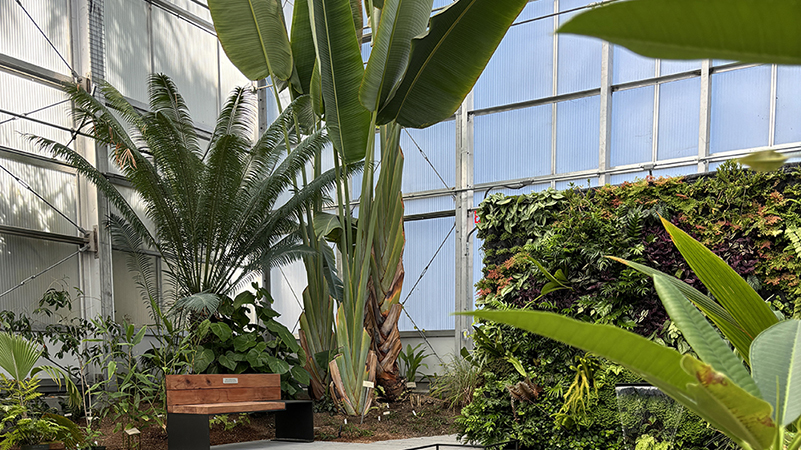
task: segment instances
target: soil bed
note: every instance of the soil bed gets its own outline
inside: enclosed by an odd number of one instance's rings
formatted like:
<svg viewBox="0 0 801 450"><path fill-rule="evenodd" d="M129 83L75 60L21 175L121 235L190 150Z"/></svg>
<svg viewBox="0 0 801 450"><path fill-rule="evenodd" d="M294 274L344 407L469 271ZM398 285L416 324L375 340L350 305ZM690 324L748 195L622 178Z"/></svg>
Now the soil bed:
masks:
<svg viewBox="0 0 801 450"><path fill-rule="evenodd" d="M441 400L422 395L412 395L404 400L391 404L377 403L361 421L359 417L350 417L339 413L320 412L314 414L315 440L321 440L345 442L370 442L395 439L451 434L456 433L452 423L460 411L447 408ZM267 413L256 413L242 416L234 414L228 415L223 419L218 418L212 426L210 435L211 445L271 439L275 436L274 415ZM141 430L141 448L151 450L167 450L167 432L157 427L149 427ZM106 419L101 428L104 437L97 440L102 445L107 446L107 450L122 450L127 449L123 432L113 433L114 423Z"/></svg>

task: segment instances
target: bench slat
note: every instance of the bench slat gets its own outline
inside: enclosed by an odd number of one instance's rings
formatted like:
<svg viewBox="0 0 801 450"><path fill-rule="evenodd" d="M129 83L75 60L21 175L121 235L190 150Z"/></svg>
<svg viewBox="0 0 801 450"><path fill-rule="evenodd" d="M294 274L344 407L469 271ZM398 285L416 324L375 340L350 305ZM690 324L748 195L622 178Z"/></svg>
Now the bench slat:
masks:
<svg viewBox="0 0 801 450"><path fill-rule="evenodd" d="M221 389L254 387L280 387L280 375L276 374L239 374L233 375L205 374L195 374L191 375L168 375L166 378L166 390L204 389Z"/></svg>
<svg viewBox="0 0 801 450"><path fill-rule="evenodd" d="M192 404L168 406L168 412L182 414L221 414L247 412L285 410L285 402L258 402L250 401L248 402L232 402L208 404Z"/></svg>
<svg viewBox="0 0 801 450"><path fill-rule="evenodd" d="M281 392L279 387L250 387L252 388L224 389L201 389L175 390L167 391L167 405L173 405L221 403L280 400Z"/></svg>

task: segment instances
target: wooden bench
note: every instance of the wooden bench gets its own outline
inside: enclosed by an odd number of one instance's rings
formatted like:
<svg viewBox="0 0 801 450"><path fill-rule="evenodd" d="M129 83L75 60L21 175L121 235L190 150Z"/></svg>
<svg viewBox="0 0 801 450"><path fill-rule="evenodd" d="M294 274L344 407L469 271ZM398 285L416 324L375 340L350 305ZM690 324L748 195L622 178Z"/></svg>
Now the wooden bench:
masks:
<svg viewBox="0 0 801 450"><path fill-rule="evenodd" d="M281 400L280 374L210 375L168 375L166 379L168 448L172 450L206 450L210 448L209 427L209 415L264 411L276 411L276 440L310 441L314 440L312 402L307 400Z"/></svg>

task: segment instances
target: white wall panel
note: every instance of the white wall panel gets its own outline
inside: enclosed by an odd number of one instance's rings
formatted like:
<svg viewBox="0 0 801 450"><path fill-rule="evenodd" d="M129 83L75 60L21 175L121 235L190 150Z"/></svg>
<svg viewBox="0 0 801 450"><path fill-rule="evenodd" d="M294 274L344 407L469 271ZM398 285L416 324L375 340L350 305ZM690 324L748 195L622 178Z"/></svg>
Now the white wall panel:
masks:
<svg viewBox="0 0 801 450"><path fill-rule="evenodd" d="M172 78L186 102L196 125L213 128L217 114L218 79L217 66L217 42L214 36L185 21L180 19L157 8L152 9L153 24L154 71L165 73Z"/></svg>
<svg viewBox="0 0 801 450"><path fill-rule="evenodd" d="M242 86L250 87L252 82L246 78L230 61L220 45L218 44L220 67L220 90L219 95L221 107L230 95L234 88ZM270 103L275 103L274 97L271 91L267 93L271 95L267 99Z"/></svg>
<svg viewBox="0 0 801 450"><path fill-rule="evenodd" d="M444 218L407 222L405 226L406 240L407 244L404 253L405 277L400 301L405 301L404 308L421 330L445 330L454 328L454 318L450 315L455 309L455 271L454 260L455 254L454 233L449 233L454 223L454 218ZM404 313L399 322L399 330L404 331L415 330L412 322ZM448 237L435 259L431 259L447 236ZM430 261L430 266L421 279L420 276ZM419 278L419 283L414 287Z"/></svg>
<svg viewBox="0 0 801 450"><path fill-rule="evenodd" d="M72 128L72 121L69 116L69 103L63 103L68 97L59 90L47 87L32 80L0 71L0 108L17 114L26 115L30 118L68 128ZM66 145L70 141L71 133L44 124L0 113L0 145L14 149L49 156L53 156L48 152L42 152L25 136L29 134L44 137ZM47 108L40 111L32 112L43 108ZM62 102L62 103L51 107L47 107Z"/></svg>
<svg viewBox="0 0 801 450"><path fill-rule="evenodd" d="M14 179L5 170L0 170L0 224L47 232L77 236L78 232L75 226ZM75 222L77 214L77 178L71 174L0 158L0 165L22 180L61 212Z"/></svg>
<svg viewBox="0 0 801 450"><path fill-rule="evenodd" d="M78 250L78 245L0 234L0 268L0 294L31 276L35 275ZM54 268L38 276L13 292L0 298L0 309L13 311L18 314L23 313L31 316L43 294L50 288L67 288L74 294L73 287L80 287L78 271L79 264L77 255L68 259ZM54 319L37 315L45 323L53 323Z"/></svg>
<svg viewBox="0 0 801 450"><path fill-rule="evenodd" d="M151 71L150 45L147 32L148 24L147 4L143 1L123 0L104 0L105 16L106 80L114 86L124 95L146 104L148 104L147 79Z"/></svg>
<svg viewBox="0 0 801 450"><path fill-rule="evenodd" d="M3 36L0 40L0 53L70 76L70 68L58 57L59 52L71 66L72 62L70 38L70 17L68 0L20 0L23 6L57 49L58 53L48 44L46 39L16 1L6 0L0 3L0 32Z"/></svg>

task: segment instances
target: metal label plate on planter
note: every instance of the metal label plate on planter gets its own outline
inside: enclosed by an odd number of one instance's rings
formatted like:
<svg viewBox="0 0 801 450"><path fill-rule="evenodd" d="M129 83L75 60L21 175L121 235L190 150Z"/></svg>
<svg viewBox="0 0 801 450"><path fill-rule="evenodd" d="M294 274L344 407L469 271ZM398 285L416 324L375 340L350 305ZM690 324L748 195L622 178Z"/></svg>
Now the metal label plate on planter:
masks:
<svg viewBox="0 0 801 450"><path fill-rule="evenodd" d="M223 378L223 384L238 384L238 378Z"/></svg>

